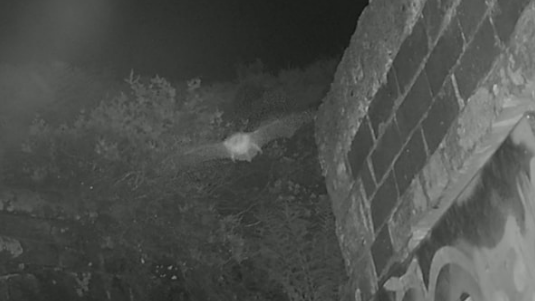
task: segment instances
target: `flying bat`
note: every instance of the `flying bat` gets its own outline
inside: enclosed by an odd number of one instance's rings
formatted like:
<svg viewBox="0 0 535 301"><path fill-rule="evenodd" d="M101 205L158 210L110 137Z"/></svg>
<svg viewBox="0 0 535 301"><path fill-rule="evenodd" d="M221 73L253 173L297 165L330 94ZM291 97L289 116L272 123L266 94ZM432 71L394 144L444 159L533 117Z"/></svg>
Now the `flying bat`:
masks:
<svg viewBox="0 0 535 301"><path fill-rule="evenodd" d="M178 154L172 156L179 161L188 165L200 163L205 161L221 159L230 159L234 162L238 160L250 162L257 154L262 152L262 147L271 141L281 138L291 138L300 127L314 120L315 116L315 111L305 111L303 112L291 114L275 120L268 122L251 132L238 132L231 135L222 142L211 143L194 147Z"/></svg>

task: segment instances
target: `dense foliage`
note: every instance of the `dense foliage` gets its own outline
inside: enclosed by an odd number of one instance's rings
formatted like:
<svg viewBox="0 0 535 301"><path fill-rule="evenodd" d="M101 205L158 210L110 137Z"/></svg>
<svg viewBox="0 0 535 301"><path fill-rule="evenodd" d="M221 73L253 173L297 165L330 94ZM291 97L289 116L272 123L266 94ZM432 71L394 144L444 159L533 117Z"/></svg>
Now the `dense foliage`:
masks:
<svg viewBox="0 0 535 301"><path fill-rule="evenodd" d="M129 89L86 110L82 110L70 121L58 122L58 115L49 112L32 122L28 135L20 149L11 149L5 156L2 173L3 185L28 189L45 194L62 195L61 207L67 216L74 216L97 231L99 249L104 259L101 268L109 274L109 286L121 286L139 300L334 300L345 273L334 229L334 220L317 161L312 125L305 127L291 140L275 141L251 163L234 163L228 160L213 161L187 168L170 164L168 159L191 146L222 139L240 126L235 119L228 119L216 105L229 93L237 97L244 97L240 91L261 91L255 96L265 102L275 89L287 108L291 99L318 97L329 83L325 78L325 63L305 71L286 72L276 77L258 73L244 75L237 84L204 86L197 80L184 85L173 85L162 78L143 79L132 74L126 81ZM249 107L246 122L258 115ZM265 117L270 107L257 106Z"/></svg>

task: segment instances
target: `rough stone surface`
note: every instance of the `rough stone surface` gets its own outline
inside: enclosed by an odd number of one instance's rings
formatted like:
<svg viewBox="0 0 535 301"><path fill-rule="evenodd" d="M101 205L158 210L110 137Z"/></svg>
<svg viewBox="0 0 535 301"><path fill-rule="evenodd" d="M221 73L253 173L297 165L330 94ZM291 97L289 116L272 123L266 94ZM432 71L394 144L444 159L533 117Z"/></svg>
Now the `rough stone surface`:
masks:
<svg viewBox="0 0 535 301"><path fill-rule="evenodd" d="M380 137L384 132L384 128L388 121L395 107L397 98L400 94L397 78L392 68L388 73L386 81L377 92L374 99L370 105L369 112L369 116L372 128L376 138Z"/></svg>
<svg viewBox="0 0 535 301"><path fill-rule="evenodd" d="M358 203L351 195L355 193L352 187L359 185L359 194L354 196L368 203L373 225L375 241L367 241L365 250L356 250L356 244L342 252L351 259L359 253L357 267L354 260L346 261L352 272L371 263L360 255L372 250L370 256L379 282L393 258L402 259L408 257L411 248L407 241L409 237L415 235L413 226L443 204L442 197L452 182L466 167L465 161L472 156L475 148L486 136L493 122L511 93L531 98L535 95L535 81L530 80L535 73L534 10L527 0L516 0L506 9L506 1L430 0L412 3L416 5L409 15L393 16L397 3L389 7L386 2L375 0L363 15L351 44L339 66L335 80L322 108L318 122L317 140L327 183L337 183L338 190L332 199L334 208L347 208L347 200ZM353 140L358 127L364 118L369 121L375 141L368 159L368 164L353 165L352 172L362 175L353 180L343 174L345 169L336 167L347 158L350 143L358 144L357 139ZM348 221L363 214L341 213L345 224L338 229L345 241L353 239L347 230L354 222ZM410 97L411 91L422 87L418 80L426 77L430 97ZM367 289L359 287L359 297L367 301L377 290L367 293ZM421 139L409 141L416 128ZM350 90L360 101L356 102L346 96ZM359 283L359 277L350 274L350 282ZM392 69L400 90L394 89ZM374 31L378 22L384 22L382 30ZM418 51L410 52L414 45L420 45ZM395 196L400 186L401 192ZM378 47L373 53L369 50Z"/></svg>
<svg viewBox="0 0 535 301"><path fill-rule="evenodd" d="M467 99L472 95L478 84L488 73L500 50L496 39L494 30L488 18L483 21L483 22L478 30L475 34L473 39L463 54L460 61L459 68L455 71L455 75L460 94L463 99Z"/></svg>
<svg viewBox="0 0 535 301"><path fill-rule="evenodd" d="M411 33L404 41L397 55L393 62L394 69L396 72L401 93L404 94L408 89L412 83L413 79L416 77L425 57L427 56L429 49L429 44L423 22L423 18L420 18L414 27Z"/></svg>
<svg viewBox="0 0 535 301"><path fill-rule="evenodd" d="M337 199L344 199L350 191L346 188L352 186L350 177L337 173L338 167L344 160L350 144L362 119L366 113L369 103L382 82L386 81L386 73L404 38L411 30L424 2L420 0L406 0L393 2L386 0L376 0L371 3L360 16L356 31L340 63L330 90L325 98L317 119L317 139L320 159L324 172L328 179L327 184ZM349 97L352 93L356 99ZM364 70L374 70L365 73Z"/></svg>
<svg viewBox="0 0 535 301"><path fill-rule="evenodd" d="M457 18L454 18L441 36L429 57L425 68L433 95L438 94L447 77L451 70L457 62L460 55L461 55L464 45L464 41L460 27Z"/></svg>
<svg viewBox="0 0 535 301"><path fill-rule="evenodd" d="M373 135L370 127L368 119L364 119L357 132L351 145L351 149L348 153L348 159L351 169L352 173L355 178L357 177L374 143Z"/></svg>
<svg viewBox="0 0 535 301"><path fill-rule="evenodd" d="M402 197L399 205L389 221L388 226L390 230L395 255L400 258L405 258L410 250L408 248L408 242L412 235L412 226L418 219L418 218L428 210L429 201L424 192L420 178L416 177L412 182L406 192Z"/></svg>
<svg viewBox="0 0 535 301"><path fill-rule="evenodd" d="M460 109L458 99L451 79L448 79L434 101L432 106L423 122L422 126L424 133L426 144L430 153L434 152L443 139L452 123L459 113Z"/></svg>
<svg viewBox="0 0 535 301"><path fill-rule="evenodd" d="M447 185L450 177L448 171L444 165L443 158L440 152L436 152L430 159L427 165L423 168L422 173L423 188L430 202L430 206L435 206L438 202L440 196Z"/></svg>

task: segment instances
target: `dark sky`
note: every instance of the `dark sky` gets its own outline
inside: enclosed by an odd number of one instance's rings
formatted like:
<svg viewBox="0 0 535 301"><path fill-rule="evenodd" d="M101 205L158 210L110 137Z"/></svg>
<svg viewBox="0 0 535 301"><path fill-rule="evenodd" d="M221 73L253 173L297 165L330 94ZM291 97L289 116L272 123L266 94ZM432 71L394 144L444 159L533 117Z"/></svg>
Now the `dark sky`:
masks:
<svg viewBox="0 0 535 301"><path fill-rule="evenodd" d="M233 74L235 64L240 61L247 62L260 58L268 67L277 68L307 64L322 56L338 54L347 46L349 39L355 28L358 16L367 2L363 0L262 0L45 0L0 0L0 61L5 62L37 60L52 58L78 64L88 64L98 68L105 66L123 73L133 68L138 72L150 75L157 73L166 76L182 78L201 76L206 78L229 79Z"/></svg>

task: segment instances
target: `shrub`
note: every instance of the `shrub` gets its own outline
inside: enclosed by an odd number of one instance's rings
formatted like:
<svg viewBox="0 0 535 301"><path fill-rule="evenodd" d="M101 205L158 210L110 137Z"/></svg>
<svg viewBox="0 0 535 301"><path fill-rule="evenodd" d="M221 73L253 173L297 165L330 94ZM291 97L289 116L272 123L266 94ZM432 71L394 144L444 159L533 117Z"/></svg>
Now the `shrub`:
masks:
<svg viewBox="0 0 535 301"><path fill-rule="evenodd" d="M222 86L183 85L181 89L158 77L142 79L131 74L126 81L129 90L84 111L71 122L50 123L39 117L32 123L28 137L22 145L22 151L9 151L2 177L5 184L34 190L44 194L55 193L66 212L76 212L79 221L98 232L96 244L102 253L105 270L121 281L140 299L154 300L175 294L184 299L263 300L317 301L336 299L336 287L342 280L343 268L334 230L334 222L316 157L312 127L304 130L300 136L285 144L278 141L269 144L261 157L249 164L215 161L187 169L162 162L191 146L223 139L234 125L223 122L221 112L214 107L226 92L240 90ZM287 92L278 78L255 73L262 96ZM295 80L287 76L285 82L296 84ZM45 120L54 119L52 114Z"/></svg>

